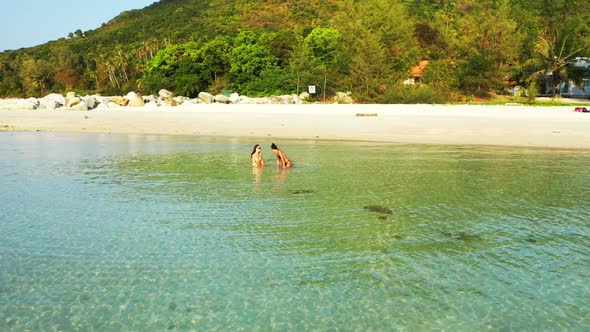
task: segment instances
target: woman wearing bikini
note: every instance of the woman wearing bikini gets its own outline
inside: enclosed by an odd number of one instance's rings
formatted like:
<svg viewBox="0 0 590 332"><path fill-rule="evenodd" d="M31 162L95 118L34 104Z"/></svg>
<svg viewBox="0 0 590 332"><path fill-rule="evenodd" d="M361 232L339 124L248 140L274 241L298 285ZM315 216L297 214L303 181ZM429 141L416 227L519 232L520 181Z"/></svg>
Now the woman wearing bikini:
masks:
<svg viewBox="0 0 590 332"><path fill-rule="evenodd" d="M264 162L261 151L261 146L258 144L256 144L251 154L252 166L260 167L264 167Z"/></svg>
<svg viewBox="0 0 590 332"><path fill-rule="evenodd" d="M284 151L280 150L276 145L275 143L272 143L271 146L272 151L275 153L277 160L277 165L281 168L290 168L292 167L292 163L288 158Z"/></svg>

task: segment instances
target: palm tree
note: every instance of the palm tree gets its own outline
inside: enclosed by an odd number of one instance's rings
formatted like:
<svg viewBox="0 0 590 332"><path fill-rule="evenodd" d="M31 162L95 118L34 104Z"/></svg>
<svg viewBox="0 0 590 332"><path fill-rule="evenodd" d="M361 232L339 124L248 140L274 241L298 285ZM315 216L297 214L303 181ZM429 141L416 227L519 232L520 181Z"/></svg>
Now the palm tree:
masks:
<svg viewBox="0 0 590 332"><path fill-rule="evenodd" d="M552 79L552 95L555 96L556 94L558 83L569 78L567 71L567 67L576 61L575 57L588 47L582 47L569 51L571 42L570 39L573 35L556 31L553 38L540 36L534 48L535 57L528 62L534 66L541 69L534 72L528 79L535 80L541 76L547 76L551 75Z"/></svg>

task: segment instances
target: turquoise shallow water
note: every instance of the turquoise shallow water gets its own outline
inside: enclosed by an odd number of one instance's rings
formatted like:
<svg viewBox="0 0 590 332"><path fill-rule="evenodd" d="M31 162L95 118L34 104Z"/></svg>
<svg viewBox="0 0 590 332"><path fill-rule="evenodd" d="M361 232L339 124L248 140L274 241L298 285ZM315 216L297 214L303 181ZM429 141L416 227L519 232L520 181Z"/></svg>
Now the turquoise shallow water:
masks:
<svg viewBox="0 0 590 332"><path fill-rule="evenodd" d="M293 169L281 171L272 166L253 170L248 159L254 143L262 143L266 164L273 165L270 141L258 141L155 136L35 133L0 133L0 331L96 330L160 331L165 330L329 331L406 330L590 330L590 258L590 152L507 148L458 147L326 142L276 142L296 163Z"/></svg>

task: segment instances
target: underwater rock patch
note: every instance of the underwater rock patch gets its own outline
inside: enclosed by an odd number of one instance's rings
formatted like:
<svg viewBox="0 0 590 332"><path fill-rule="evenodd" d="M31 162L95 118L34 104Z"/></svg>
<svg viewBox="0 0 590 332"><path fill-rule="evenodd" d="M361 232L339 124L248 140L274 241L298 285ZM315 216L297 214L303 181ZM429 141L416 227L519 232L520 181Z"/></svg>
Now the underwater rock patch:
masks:
<svg viewBox="0 0 590 332"><path fill-rule="evenodd" d="M467 241L467 242L472 241L477 241L482 240L481 236L475 234L471 234L466 232L460 232L455 234L447 232L441 232L441 234L446 235L444 236L450 237L456 240Z"/></svg>
<svg viewBox="0 0 590 332"><path fill-rule="evenodd" d="M391 214L394 212L389 208L384 206L376 205L367 205L369 206L364 206L363 209L373 212L385 214Z"/></svg>
<svg viewBox="0 0 590 332"><path fill-rule="evenodd" d="M302 194L311 194L316 192L313 190L302 189L300 190L291 190L290 193L295 195Z"/></svg>

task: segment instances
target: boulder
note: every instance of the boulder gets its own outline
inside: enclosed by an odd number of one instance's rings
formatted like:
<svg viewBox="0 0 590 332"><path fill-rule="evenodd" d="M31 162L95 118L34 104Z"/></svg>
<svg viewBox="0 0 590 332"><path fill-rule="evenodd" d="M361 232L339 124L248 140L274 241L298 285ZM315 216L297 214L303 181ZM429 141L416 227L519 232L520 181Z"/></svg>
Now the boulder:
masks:
<svg viewBox="0 0 590 332"><path fill-rule="evenodd" d="M164 99L174 98L172 97L174 96L173 92L171 92L165 89L161 89L160 91L159 89L159 96Z"/></svg>
<svg viewBox="0 0 590 332"><path fill-rule="evenodd" d="M96 96L86 96L82 98L82 101L87 105L88 109L95 109L100 103Z"/></svg>
<svg viewBox="0 0 590 332"><path fill-rule="evenodd" d="M119 108L123 106L127 106L125 105L120 105L119 103L112 101L109 100L106 104L107 108Z"/></svg>
<svg viewBox="0 0 590 332"><path fill-rule="evenodd" d="M11 98L7 99L0 99L0 110L34 110L38 108L40 104L39 101L35 98L22 99L18 98Z"/></svg>
<svg viewBox="0 0 590 332"><path fill-rule="evenodd" d="M88 108L85 102L80 100L81 101L71 107L68 109L75 111L88 111Z"/></svg>
<svg viewBox="0 0 590 332"><path fill-rule="evenodd" d="M337 92L333 99L334 103L341 104L353 104L353 100L349 93Z"/></svg>
<svg viewBox="0 0 590 332"><path fill-rule="evenodd" d="M74 92L72 91L70 91L66 93L65 101L65 105L63 105L67 108L71 108L77 105L82 102L82 97L78 95Z"/></svg>
<svg viewBox="0 0 590 332"><path fill-rule="evenodd" d="M39 108L40 104L39 100L37 98L31 97L26 99L26 102L31 104L33 107L33 109L35 109Z"/></svg>
<svg viewBox="0 0 590 332"><path fill-rule="evenodd" d="M186 101L191 99L188 97L182 96L178 96L172 99L174 99L179 103L177 104L182 104Z"/></svg>
<svg viewBox="0 0 590 332"><path fill-rule="evenodd" d="M197 104L202 103L202 102L199 98L191 99L188 98L183 100L181 105L184 106L191 106Z"/></svg>
<svg viewBox="0 0 590 332"><path fill-rule="evenodd" d="M291 104L301 104L301 102L297 94L293 94L291 95L287 95L283 96L285 100L286 103Z"/></svg>
<svg viewBox="0 0 590 332"><path fill-rule="evenodd" d="M119 106L127 106L129 102L129 100L123 97L118 96L108 97L109 105L110 108L110 102L117 104Z"/></svg>
<svg viewBox="0 0 590 332"><path fill-rule="evenodd" d="M65 107L70 108L71 108L81 103L82 101L82 99L78 97L73 97L71 98L67 98L66 101Z"/></svg>
<svg viewBox="0 0 590 332"><path fill-rule="evenodd" d="M179 105L179 103L173 98L166 98L161 101L161 105L164 106L169 106L174 107Z"/></svg>
<svg viewBox="0 0 590 332"><path fill-rule="evenodd" d="M235 103L240 104L255 104L254 100L246 96L241 96L237 102Z"/></svg>
<svg viewBox="0 0 590 332"><path fill-rule="evenodd" d="M148 100L145 104L145 108L147 109L154 110L158 108L159 106L157 102L156 101Z"/></svg>
<svg viewBox="0 0 590 332"><path fill-rule="evenodd" d="M235 104L239 103L240 99L240 97L238 93L231 93L230 97L229 98L230 103Z"/></svg>
<svg viewBox="0 0 590 332"><path fill-rule="evenodd" d="M301 92L303 93L299 94L299 100L304 101L305 101L309 100L310 96L311 95L307 92Z"/></svg>
<svg viewBox="0 0 590 332"><path fill-rule="evenodd" d="M299 100L297 95L283 95L279 96L272 96L270 97L272 105L273 104L298 104Z"/></svg>
<svg viewBox="0 0 590 332"><path fill-rule="evenodd" d="M206 92L200 92L198 95L198 99L200 99L204 103L209 104L214 102L215 101L215 97L211 94Z"/></svg>
<svg viewBox="0 0 590 332"><path fill-rule="evenodd" d="M228 104L229 104L230 100L228 97L222 94L219 94L214 97L215 102L219 103Z"/></svg>
<svg viewBox="0 0 590 332"><path fill-rule="evenodd" d="M60 94L55 93L51 93L39 99L40 104L40 108L52 110L59 108L64 106L66 102L66 99Z"/></svg>
<svg viewBox="0 0 590 332"><path fill-rule="evenodd" d="M157 106L159 105L158 102L158 98L152 95L148 95L143 97L144 101L147 105L149 103L153 103Z"/></svg>
<svg viewBox="0 0 590 332"><path fill-rule="evenodd" d="M239 104L270 104L272 103L270 98L266 97L254 98L250 98L245 96L241 96L240 99Z"/></svg>
<svg viewBox="0 0 590 332"><path fill-rule="evenodd" d="M129 101L127 106L132 107L141 107L145 106L145 103L141 94L133 92L129 92L126 96L125 98Z"/></svg>

